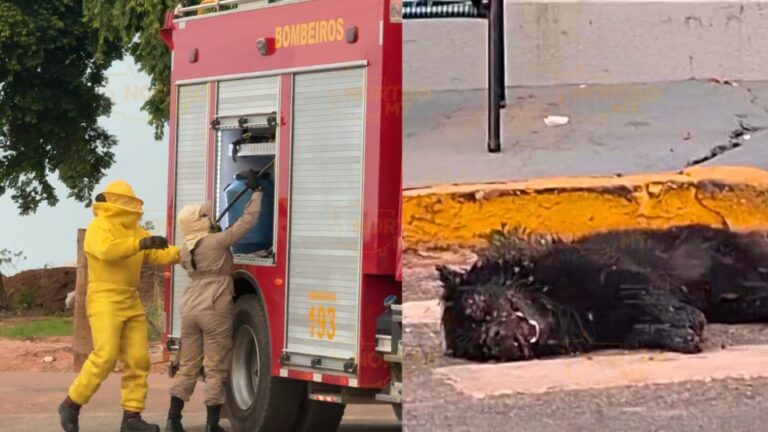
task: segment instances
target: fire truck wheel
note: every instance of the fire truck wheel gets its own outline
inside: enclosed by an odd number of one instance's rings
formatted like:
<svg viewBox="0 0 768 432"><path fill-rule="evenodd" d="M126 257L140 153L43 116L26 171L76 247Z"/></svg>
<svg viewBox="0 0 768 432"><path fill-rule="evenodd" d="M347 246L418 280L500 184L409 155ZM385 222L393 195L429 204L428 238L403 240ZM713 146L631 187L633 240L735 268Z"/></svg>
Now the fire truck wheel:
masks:
<svg viewBox="0 0 768 432"><path fill-rule="evenodd" d="M235 306L233 329L232 366L227 389L227 406L233 428L237 432L274 431L285 431L290 429L295 420L302 402L302 398L306 398L306 390L299 381L289 380L271 375L271 359L268 322L263 305L258 297L254 295L240 297Z"/></svg>
<svg viewBox="0 0 768 432"><path fill-rule="evenodd" d="M296 424L292 432L336 432L342 420L346 405L317 401L305 398L299 413Z"/></svg>

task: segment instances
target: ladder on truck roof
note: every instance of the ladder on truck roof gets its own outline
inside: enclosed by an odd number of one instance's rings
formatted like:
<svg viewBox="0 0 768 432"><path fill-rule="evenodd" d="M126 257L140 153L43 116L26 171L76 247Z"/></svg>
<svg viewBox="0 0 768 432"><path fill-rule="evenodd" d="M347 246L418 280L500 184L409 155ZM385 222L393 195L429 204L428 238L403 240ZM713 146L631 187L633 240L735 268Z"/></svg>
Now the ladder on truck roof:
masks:
<svg viewBox="0 0 768 432"><path fill-rule="evenodd" d="M403 0L403 19L439 19L462 18L488 19L488 34L489 38L488 43L488 137L487 148L489 152L494 153L501 151L501 110L506 107L504 10L504 0Z"/></svg>
<svg viewBox="0 0 768 432"><path fill-rule="evenodd" d="M174 13L174 17L185 17L192 13L196 13L196 15L200 15L212 12L228 11L234 9L248 10L271 6L277 3L286 4L310 1L308 0L202 0L196 5L185 6L191 2L184 0L180 0L175 8Z"/></svg>

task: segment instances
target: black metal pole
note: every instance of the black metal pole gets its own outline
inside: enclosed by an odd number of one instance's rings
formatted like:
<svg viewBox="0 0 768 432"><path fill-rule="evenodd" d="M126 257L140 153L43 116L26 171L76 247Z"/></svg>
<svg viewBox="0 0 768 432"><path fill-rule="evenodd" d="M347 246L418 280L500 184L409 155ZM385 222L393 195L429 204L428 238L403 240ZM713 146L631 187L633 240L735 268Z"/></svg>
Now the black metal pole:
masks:
<svg viewBox="0 0 768 432"><path fill-rule="evenodd" d="M504 47L504 10L503 6L504 0L490 0L488 34L489 38L488 55L489 60L488 71L489 98L488 115L488 151L492 153L501 152L501 110L505 104L504 90L504 60L505 56Z"/></svg>
<svg viewBox="0 0 768 432"><path fill-rule="evenodd" d="M497 89L499 91L500 105L501 110L506 108L506 74L505 70L506 62L506 56L505 41L506 37L505 28L505 5L504 0L499 0L500 5L500 9L499 13L500 17L497 22L497 31L500 35L499 42L497 45L497 54L499 71L497 77L499 81Z"/></svg>

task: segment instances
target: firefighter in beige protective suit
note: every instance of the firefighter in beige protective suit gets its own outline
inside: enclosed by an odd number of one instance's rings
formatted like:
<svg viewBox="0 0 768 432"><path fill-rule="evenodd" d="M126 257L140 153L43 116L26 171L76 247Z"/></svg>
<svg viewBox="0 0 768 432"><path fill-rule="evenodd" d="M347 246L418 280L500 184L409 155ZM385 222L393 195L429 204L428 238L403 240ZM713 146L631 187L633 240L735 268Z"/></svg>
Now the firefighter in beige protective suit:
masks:
<svg viewBox="0 0 768 432"><path fill-rule="evenodd" d="M122 403L124 413L121 432L159 432L159 426L144 422L140 415L144 408L147 391L147 377L150 367L146 314L138 293L142 265L172 265L179 262L179 249L169 245L165 238L151 235L137 224L143 214L143 202L136 197L130 185L122 181L115 181L96 197L93 207L94 219L86 231L84 245L88 268L88 283L86 301L86 310L92 334L94 348L58 410L62 428L67 432L79 432L79 409L88 402L113 369L118 358L124 362L125 370L122 379Z"/></svg>
<svg viewBox="0 0 768 432"><path fill-rule="evenodd" d="M242 216L227 231L217 232L210 203L185 206L177 215L177 223L184 240L181 255L181 265L187 271L191 281L181 300L181 355L179 369L172 383L169 416L165 432L183 432L181 411L193 392L201 366L205 369L205 403L207 407L207 432L224 432L219 423L221 409L225 399L225 385L228 375L232 340L233 298L234 292L233 281L230 275L233 259L230 248L256 225L260 213L262 194L258 189L259 181L254 172L247 180L247 187L254 191Z"/></svg>

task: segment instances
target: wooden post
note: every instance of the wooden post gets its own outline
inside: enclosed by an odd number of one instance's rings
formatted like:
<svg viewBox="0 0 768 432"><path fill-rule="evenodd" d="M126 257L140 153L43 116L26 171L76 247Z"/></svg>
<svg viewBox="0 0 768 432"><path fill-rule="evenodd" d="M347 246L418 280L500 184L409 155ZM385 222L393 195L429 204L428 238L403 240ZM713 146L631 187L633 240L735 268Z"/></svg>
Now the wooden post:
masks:
<svg viewBox="0 0 768 432"><path fill-rule="evenodd" d="M0 274L0 310L3 310L8 308L7 301L7 296L4 288L3 275L1 271Z"/></svg>
<svg viewBox="0 0 768 432"><path fill-rule="evenodd" d="M76 288L74 312L74 331L73 342L74 366L75 372L79 372L88 356L93 349L91 331L87 317L85 303L88 283L87 278L87 261L84 249L84 245L85 229L79 229L77 236L77 259Z"/></svg>

